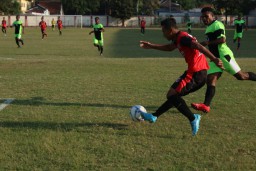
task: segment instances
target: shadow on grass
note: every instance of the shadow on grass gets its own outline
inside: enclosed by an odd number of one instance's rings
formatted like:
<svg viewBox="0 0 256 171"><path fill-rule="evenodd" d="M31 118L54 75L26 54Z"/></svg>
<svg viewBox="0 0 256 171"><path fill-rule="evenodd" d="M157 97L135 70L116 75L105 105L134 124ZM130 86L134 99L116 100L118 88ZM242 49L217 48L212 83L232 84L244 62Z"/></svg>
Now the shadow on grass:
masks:
<svg viewBox="0 0 256 171"><path fill-rule="evenodd" d="M126 130L128 125L124 124L112 123L104 123L106 122L100 123L64 123L50 122L46 122L34 121L28 122L10 121L1 121L0 123L0 127L10 128L19 129L23 128L28 129L37 129L35 130L42 129L48 129L53 130L66 131L64 132L75 130L80 127L89 127L87 128L100 127L111 128L115 130Z"/></svg>
<svg viewBox="0 0 256 171"><path fill-rule="evenodd" d="M31 97L31 99L26 99L22 100L20 99L16 99L11 103L14 105L21 105L38 106L44 105L55 106L72 106L89 107L102 107L119 108L130 109L131 107L132 106L124 105L107 104L93 103L79 103L61 102L46 102L45 98L41 97ZM155 109L158 107L152 106L147 106L147 109Z"/></svg>

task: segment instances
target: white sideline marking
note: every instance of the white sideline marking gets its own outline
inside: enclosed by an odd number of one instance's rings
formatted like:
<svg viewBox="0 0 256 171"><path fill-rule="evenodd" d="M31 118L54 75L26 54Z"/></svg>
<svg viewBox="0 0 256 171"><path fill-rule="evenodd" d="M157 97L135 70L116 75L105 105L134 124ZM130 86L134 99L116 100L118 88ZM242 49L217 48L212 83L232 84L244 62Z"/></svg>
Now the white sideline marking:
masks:
<svg viewBox="0 0 256 171"><path fill-rule="evenodd" d="M5 101L1 104L0 105L0 111L4 109L6 107L12 102L16 99L5 99Z"/></svg>

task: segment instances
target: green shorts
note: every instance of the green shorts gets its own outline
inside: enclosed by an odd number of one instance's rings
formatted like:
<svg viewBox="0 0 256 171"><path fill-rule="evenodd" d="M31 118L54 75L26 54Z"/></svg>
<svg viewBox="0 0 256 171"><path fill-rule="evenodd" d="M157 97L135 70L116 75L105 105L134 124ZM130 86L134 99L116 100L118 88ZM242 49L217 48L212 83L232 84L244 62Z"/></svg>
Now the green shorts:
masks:
<svg viewBox="0 0 256 171"><path fill-rule="evenodd" d="M243 36L243 32L237 33L235 31L234 38L232 39L242 38Z"/></svg>
<svg viewBox="0 0 256 171"><path fill-rule="evenodd" d="M93 43L94 41L94 44L98 45L103 46L104 42L103 44L103 38L100 40L99 40L95 38L94 37Z"/></svg>
<svg viewBox="0 0 256 171"><path fill-rule="evenodd" d="M230 53L225 55L221 55L220 58L222 61L226 72L227 72L232 75L233 75L239 72L241 69L237 63L234 57L232 52ZM210 69L208 70L207 74L211 74L221 72L222 74L223 70L217 66L216 65L213 61L209 62Z"/></svg>
<svg viewBox="0 0 256 171"><path fill-rule="evenodd" d="M21 39L21 36L23 35L19 34L15 34L15 38Z"/></svg>

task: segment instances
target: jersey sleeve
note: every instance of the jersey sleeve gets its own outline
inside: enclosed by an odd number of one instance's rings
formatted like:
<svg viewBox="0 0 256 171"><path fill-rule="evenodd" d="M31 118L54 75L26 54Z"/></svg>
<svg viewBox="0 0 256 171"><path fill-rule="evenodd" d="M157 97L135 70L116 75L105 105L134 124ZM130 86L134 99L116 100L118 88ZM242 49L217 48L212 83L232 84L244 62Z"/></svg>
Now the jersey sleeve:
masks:
<svg viewBox="0 0 256 171"><path fill-rule="evenodd" d="M181 37L180 41L180 45L184 46L191 47L192 39L192 38L188 36L184 36L182 37Z"/></svg>
<svg viewBox="0 0 256 171"><path fill-rule="evenodd" d="M225 37L223 38L227 37L225 35L225 28L223 24L224 23L218 22L220 23L216 24L215 29L214 35L215 33L217 38L220 38Z"/></svg>

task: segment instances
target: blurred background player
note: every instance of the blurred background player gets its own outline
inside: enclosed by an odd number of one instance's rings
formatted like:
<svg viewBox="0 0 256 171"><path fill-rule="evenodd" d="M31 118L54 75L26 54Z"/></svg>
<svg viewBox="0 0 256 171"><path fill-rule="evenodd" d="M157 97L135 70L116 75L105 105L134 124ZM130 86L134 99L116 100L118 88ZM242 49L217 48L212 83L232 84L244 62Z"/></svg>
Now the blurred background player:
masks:
<svg viewBox="0 0 256 171"><path fill-rule="evenodd" d="M15 39L16 43L18 46L19 49L20 47L20 45L19 43L20 41L22 45L24 45L24 41L21 39L22 35L22 32L24 35L24 27L22 21L20 21L20 17L18 14L16 17L16 21L13 22L12 26L14 26L15 30Z"/></svg>
<svg viewBox="0 0 256 171"><path fill-rule="evenodd" d="M56 23L54 19L54 17L51 22L52 27L52 31L56 30L55 29L55 25Z"/></svg>
<svg viewBox="0 0 256 171"><path fill-rule="evenodd" d="M59 35L62 35L62 30L63 24L61 18L60 20L60 16L59 15L57 22L59 33Z"/></svg>
<svg viewBox="0 0 256 171"><path fill-rule="evenodd" d="M42 41L46 35L47 38L47 34L46 31L47 25L45 21L44 22L44 17L41 17L41 22L40 20L39 26L41 29L42 37Z"/></svg>
<svg viewBox="0 0 256 171"><path fill-rule="evenodd" d="M143 36L145 33L146 22L144 18L142 18L141 22L140 20L141 33Z"/></svg>
<svg viewBox="0 0 256 171"><path fill-rule="evenodd" d="M192 22L190 21L188 21L186 25L187 25L188 34L189 33L193 32L192 31L191 29L192 27Z"/></svg>
<svg viewBox="0 0 256 171"><path fill-rule="evenodd" d="M210 51L223 62L225 71L232 75L238 80L249 80L256 81L256 74L252 72L243 72L237 63L233 54L233 53L227 45L226 42L225 28L224 24L220 21L216 20L213 11L213 9L209 7L206 7L201 10L201 17L203 22L207 27L205 33L208 39L208 40L200 43L203 45L208 46ZM208 113L210 110L210 104L215 94L216 85L218 80L221 76L224 70L218 67L212 60L209 64L210 68L207 74L207 86L204 103L192 103L191 105L194 109Z"/></svg>
<svg viewBox="0 0 256 171"><path fill-rule="evenodd" d="M93 32L94 34L94 46L98 48L98 51L100 51L100 55L104 54L103 53L103 44L104 44L103 40L103 36L104 28L102 24L100 22L99 17L95 17L95 24L93 24L93 30L90 32L89 33L90 36Z"/></svg>
<svg viewBox="0 0 256 171"><path fill-rule="evenodd" d="M6 29L7 31L7 23L5 19L5 17L3 17L2 22L2 31L6 37L6 31L7 33Z"/></svg>
<svg viewBox="0 0 256 171"><path fill-rule="evenodd" d="M172 85L169 89L166 96L167 100L157 109L155 113L145 113L141 111L141 115L144 120L152 123L156 122L157 118L171 108L176 107L178 111L182 113L189 121L191 125L192 129L192 135L196 135L199 128L200 118L200 114L193 114L182 97L198 90L205 85L207 77L207 71L209 68L206 56L210 58L214 63L220 67L222 67L222 62L217 58L207 49L199 43L197 42L196 38L190 35L186 32L181 31L177 28L176 24L176 20L173 18L167 18L161 22L162 30L163 35L167 40L172 42L165 44L155 44L145 41L140 41L140 47L147 49L154 49L169 52L178 49L185 59L185 61L187 64L187 69Z"/></svg>
<svg viewBox="0 0 256 171"><path fill-rule="evenodd" d="M237 19L234 20L235 30L233 41L235 43L237 40L237 50L239 50L240 46L240 42L243 36L243 30L244 26L247 31L247 28L245 24L245 19L244 21L241 17L241 14L239 14Z"/></svg>

